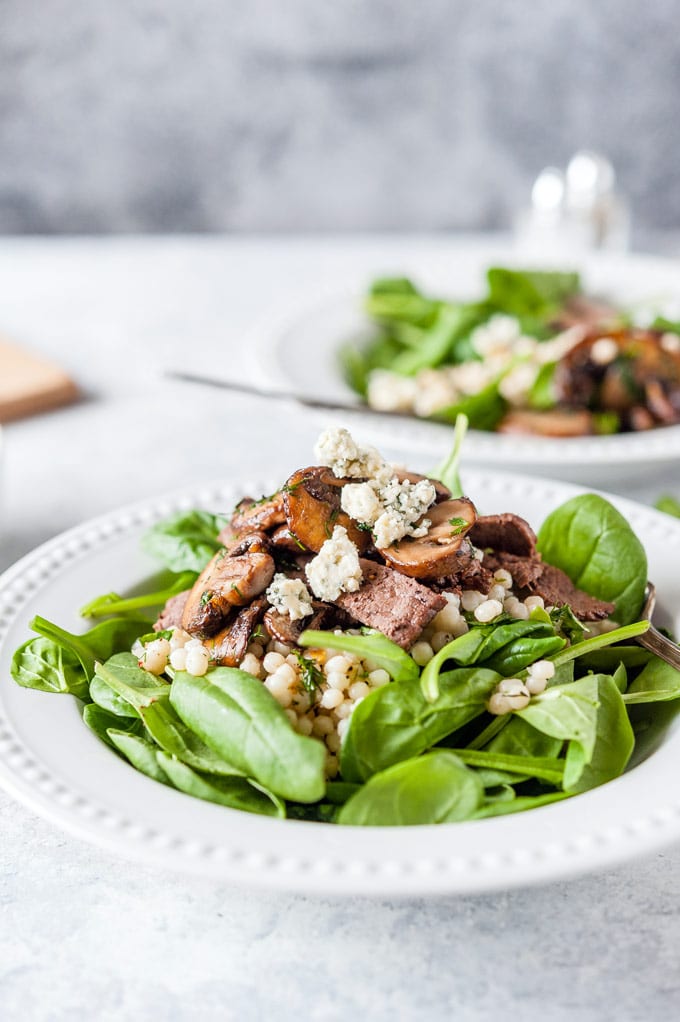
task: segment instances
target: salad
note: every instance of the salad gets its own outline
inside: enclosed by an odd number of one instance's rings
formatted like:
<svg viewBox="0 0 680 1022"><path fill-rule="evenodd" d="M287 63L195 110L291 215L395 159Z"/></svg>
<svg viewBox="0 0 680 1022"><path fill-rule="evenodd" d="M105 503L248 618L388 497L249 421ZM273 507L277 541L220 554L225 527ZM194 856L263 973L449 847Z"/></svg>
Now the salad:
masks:
<svg viewBox="0 0 680 1022"><path fill-rule="evenodd" d="M77 697L84 723L116 754L147 776L189 795L251 813L345 825L404 825L446 823L519 812L569 798L618 776L649 749L650 738L669 722L668 704L680 706L680 673L634 642L649 626L639 619L647 577L646 553L621 513L595 493L576 497L552 512L538 531L512 512L483 516L462 490L457 468L464 426L458 422L451 456L427 477L390 464L343 429L325 430L315 448L315 464L293 472L274 494L245 498L225 515L194 509L154 525L142 545L168 569L164 586L138 596L105 592L81 609L90 629L76 635L39 616L30 623L35 634L15 651L10 672L20 686Z"/></svg>
<svg viewBox="0 0 680 1022"><path fill-rule="evenodd" d="M643 326L633 321L630 312L584 293L578 273L533 271L494 267L487 271L487 293L477 301L463 302L425 295L409 278L376 279L365 298L365 310L376 330L367 344L346 344L340 354L346 382L376 411L404 413L450 423L466 413L473 428L504 433L570 437L644 430L680 422L680 323L658 315Z"/></svg>

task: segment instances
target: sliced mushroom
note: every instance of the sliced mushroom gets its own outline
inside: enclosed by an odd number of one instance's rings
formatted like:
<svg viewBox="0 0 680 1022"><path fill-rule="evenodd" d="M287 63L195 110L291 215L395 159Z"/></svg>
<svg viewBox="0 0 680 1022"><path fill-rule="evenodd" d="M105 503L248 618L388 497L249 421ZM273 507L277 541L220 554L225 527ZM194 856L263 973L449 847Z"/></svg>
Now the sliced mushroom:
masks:
<svg viewBox="0 0 680 1022"><path fill-rule="evenodd" d="M270 539L272 550L285 552L298 555L306 552L306 547L295 534L287 525L281 525L272 534Z"/></svg>
<svg viewBox="0 0 680 1022"><path fill-rule="evenodd" d="M217 665L235 667L243 660L254 628L262 618L268 605L265 597L261 597L239 611L233 621L211 638L204 640L204 644L210 653L211 661Z"/></svg>
<svg viewBox="0 0 680 1022"><path fill-rule="evenodd" d="M275 567L273 558L265 552L250 552L239 556L229 557L225 551L220 551L212 558L195 583L186 602L182 616L182 627L193 634L204 636L214 635L225 623L236 607L245 606L266 589L274 575Z"/></svg>
<svg viewBox="0 0 680 1022"><path fill-rule="evenodd" d="M226 555L230 557L239 556L249 552L260 553L269 551L270 545L270 539L267 534L261 531L253 531L244 534L242 533L237 534L229 543L225 544Z"/></svg>
<svg viewBox="0 0 680 1022"><path fill-rule="evenodd" d="M298 471L289 478L283 489L283 502L288 527L308 550L318 552L326 540L330 538L336 525L343 526L347 531L349 538L361 552L365 551L371 542L371 534L360 529L341 508L341 490L350 480L337 478L327 467L313 466Z"/></svg>
<svg viewBox="0 0 680 1022"><path fill-rule="evenodd" d="M248 498L243 498L237 505L228 525L223 528L218 537L219 541L226 545L235 535L257 531L266 531L284 523L286 519L283 506L283 495L280 491L271 496L258 501Z"/></svg>
<svg viewBox="0 0 680 1022"><path fill-rule="evenodd" d="M477 518L475 507L467 497L445 501L430 508L425 515L431 522L427 535L421 538L406 538L378 551L390 566L401 573L414 578L435 579L455 574L458 556L466 534Z"/></svg>
<svg viewBox="0 0 680 1022"><path fill-rule="evenodd" d="M533 557L536 553L536 534L527 521L514 513L502 513L493 515L479 516L469 533L469 538L474 545L482 549L491 549L495 551L503 551L519 557Z"/></svg>
<svg viewBox="0 0 680 1022"><path fill-rule="evenodd" d="M546 411L539 411L516 409L507 413L496 428L498 432L508 434L518 434L551 437L571 437L591 435L594 431L592 414L586 410L575 410L553 409Z"/></svg>

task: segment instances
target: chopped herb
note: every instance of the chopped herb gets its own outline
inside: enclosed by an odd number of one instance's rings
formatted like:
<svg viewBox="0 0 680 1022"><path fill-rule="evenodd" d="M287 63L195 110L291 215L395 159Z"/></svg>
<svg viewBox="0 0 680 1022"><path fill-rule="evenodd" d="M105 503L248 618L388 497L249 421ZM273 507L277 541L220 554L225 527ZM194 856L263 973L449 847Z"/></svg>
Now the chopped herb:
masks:
<svg viewBox="0 0 680 1022"><path fill-rule="evenodd" d="M369 523L365 522L357 522L356 525L359 530L367 532L371 532L372 527Z"/></svg>
<svg viewBox="0 0 680 1022"><path fill-rule="evenodd" d="M209 590L205 590L201 595L200 602L201 607L205 607L213 598L213 592Z"/></svg>
<svg viewBox="0 0 680 1022"><path fill-rule="evenodd" d="M286 494L294 494L303 482L307 480L310 477L306 477L293 484L286 484L282 486L280 492Z"/></svg>
<svg viewBox="0 0 680 1022"><path fill-rule="evenodd" d="M267 638L268 640L269 637L261 625L258 624L251 634L250 639L254 640Z"/></svg>
<svg viewBox="0 0 680 1022"><path fill-rule="evenodd" d="M306 657L300 651L294 651L300 667L300 679L304 689L312 695L320 687L324 680L323 673L313 659Z"/></svg>
<svg viewBox="0 0 680 1022"><path fill-rule="evenodd" d="M465 518L459 517L453 517L448 521L452 528L451 536L455 536L459 535L469 527L469 523Z"/></svg>
<svg viewBox="0 0 680 1022"><path fill-rule="evenodd" d="M334 524L339 514L339 508L336 508L331 511L329 518L325 523L324 527L326 536L331 539Z"/></svg>
<svg viewBox="0 0 680 1022"><path fill-rule="evenodd" d="M173 633L173 629L167 629L165 630L153 631L141 636L138 641L145 645L146 644L157 639L162 639L171 640Z"/></svg>
<svg viewBox="0 0 680 1022"><path fill-rule="evenodd" d="M290 536L296 544L303 552L307 549L292 529L289 529Z"/></svg>
<svg viewBox="0 0 680 1022"><path fill-rule="evenodd" d="M216 558L218 562L222 560L227 555L227 551L226 547L222 547L217 551Z"/></svg>
<svg viewBox="0 0 680 1022"><path fill-rule="evenodd" d="M244 598L243 594L235 583L231 585L231 590L236 592L241 599L245 599Z"/></svg>

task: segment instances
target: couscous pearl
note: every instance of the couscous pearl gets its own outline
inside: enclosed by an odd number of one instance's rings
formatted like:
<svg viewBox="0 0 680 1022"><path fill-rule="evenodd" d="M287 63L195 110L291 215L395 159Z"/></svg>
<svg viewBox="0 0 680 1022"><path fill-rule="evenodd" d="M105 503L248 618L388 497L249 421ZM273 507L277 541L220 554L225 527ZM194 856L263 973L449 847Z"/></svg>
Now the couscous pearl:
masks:
<svg viewBox="0 0 680 1022"><path fill-rule="evenodd" d="M170 642L164 638L160 638L152 641L146 647L147 651L152 651L166 657L166 658L170 655L171 649Z"/></svg>
<svg viewBox="0 0 680 1022"><path fill-rule="evenodd" d="M452 635L456 638L468 632L469 627L465 619L461 616L458 622L452 626L451 631Z"/></svg>
<svg viewBox="0 0 680 1022"><path fill-rule="evenodd" d="M542 678L547 681L554 677L555 673L555 667L554 663L548 660L539 660L530 665L528 669L528 674L534 677Z"/></svg>
<svg viewBox="0 0 680 1022"><path fill-rule="evenodd" d="M418 666L424 666L433 658L434 652L432 647L428 642L420 641L414 644L410 651L410 655Z"/></svg>
<svg viewBox="0 0 680 1022"><path fill-rule="evenodd" d="M431 638L430 643L435 653L437 652L450 642L454 637L451 632L443 631L437 631Z"/></svg>
<svg viewBox="0 0 680 1022"><path fill-rule="evenodd" d="M491 587L488 593L488 598L491 599L498 600L502 603L506 596L506 588L499 584L496 584Z"/></svg>
<svg viewBox="0 0 680 1022"><path fill-rule="evenodd" d="M486 597L483 593L473 590L469 590L462 593L461 605L464 610L470 612L474 611L480 604L486 601Z"/></svg>
<svg viewBox="0 0 680 1022"><path fill-rule="evenodd" d="M186 668L187 651L182 647L177 647L170 653L170 663L173 669L177 671L184 671Z"/></svg>
<svg viewBox="0 0 680 1022"><path fill-rule="evenodd" d="M185 644L185 648L188 650L194 648L202 647L202 641L198 638L190 638Z"/></svg>
<svg viewBox="0 0 680 1022"><path fill-rule="evenodd" d="M499 693L494 691L487 703L487 709L490 714L495 715L504 715L510 713L512 708L507 698Z"/></svg>
<svg viewBox="0 0 680 1022"><path fill-rule="evenodd" d="M345 701L338 705L335 710L335 713L339 721L340 720L345 719L351 715L353 708L352 703Z"/></svg>
<svg viewBox="0 0 680 1022"><path fill-rule="evenodd" d="M328 755L326 762L326 773L329 778L332 779L336 777L339 771L339 765L337 757L334 755Z"/></svg>
<svg viewBox="0 0 680 1022"><path fill-rule="evenodd" d="M299 711L304 713L308 711L310 706L310 695L304 690L294 692L293 697L293 704Z"/></svg>
<svg viewBox="0 0 680 1022"><path fill-rule="evenodd" d="M346 674L333 671L328 674L326 679L328 687L341 691L345 691L348 687L350 683L350 679Z"/></svg>
<svg viewBox="0 0 680 1022"><path fill-rule="evenodd" d="M530 596L525 599L524 604L530 612L535 609L538 608L544 609L544 599L540 596Z"/></svg>
<svg viewBox="0 0 680 1022"><path fill-rule="evenodd" d="M157 676L163 673L167 665L167 656L153 648L153 642L147 648L140 661L140 664L147 672Z"/></svg>
<svg viewBox="0 0 680 1022"><path fill-rule="evenodd" d="M337 727L337 733L341 741L344 737L350 725L349 719L343 719L338 722Z"/></svg>
<svg viewBox="0 0 680 1022"><path fill-rule="evenodd" d="M503 605L499 600L493 599L489 599L480 604L474 611L475 618L482 623L488 623L501 614L503 610Z"/></svg>
<svg viewBox="0 0 680 1022"><path fill-rule="evenodd" d="M325 669L326 674L338 673L339 674L347 674L353 667L353 662L344 656L341 655L333 657L326 662Z"/></svg>
<svg viewBox="0 0 680 1022"><path fill-rule="evenodd" d="M446 600L448 604L456 609L460 609L460 598L459 594L451 592L445 592L442 594Z"/></svg>
<svg viewBox="0 0 680 1022"><path fill-rule="evenodd" d="M261 644L257 642L253 642L248 645L247 652L251 654L259 659L262 659L264 650Z"/></svg>
<svg viewBox="0 0 680 1022"><path fill-rule="evenodd" d="M523 681L518 678L505 678L500 681L497 687L497 691L506 696L526 695L527 691Z"/></svg>
<svg viewBox="0 0 680 1022"><path fill-rule="evenodd" d="M290 686L297 681L297 671L289 664L284 662L275 670L274 675Z"/></svg>
<svg viewBox="0 0 680 1022"><path fill-rule="evenodd" d="M432 622L436 632L439 631L449 632L460 621L461 617L458 607L448 603L447 606L437 613Z"/></svg>
<svg viewBox="0 0 680 1022"><path fill-rule="evenodd" d="M299 663L298 658L292 653L285 657L285 662L292 666L293 668L297 670Z"/></svg>
<svg viewBox="0 0 680 1022"><path fill-rule="evenodd" d="M181 628L175 628L170 639L171 650L179 649L184 647L191 637L186 631Z"/></svg>
<svg viewBox="0 0 680 1022"><path fill-rule="evenodd" d="M494 578L495 582L507 590L512 588L513 580L511 574L505 569L498 569L494 574Z"/></svg>
<svg viewBox="0 0 680 1022"><path fill-rule="evenodd" d="M324 736L330 734L333 729L333 723L329 716L319 714L314 720L312 729L314 734L318 736Z"/></svg>
<svg viewBox="0 0 680 1022"><path fill-rule="evenodd" d="M209 655L207 649L201 645L198 647L187 648L186 655L186 671L194 676L198 677L202 676L207 672L209 665Z"/></svg>
<svg viewBox="0 0 680 1022"><path fill-rule="evenodd" d="M507 598L504 602L503 609L515 619L528 619L529 615L529 609L514 596Z"/></svg>
<svg viewBox="0 0 680 1022"><path fill-rule="evenodd" d="M368 675L368 682L371 687L382 687L390 682L390 676L386 670L378 668L379 669L372 670Z"/></svg>
<svg viewBox="0 0 680 1022"><path fill-rule="evenodd" d="M273 651L280 653L284 657L288 655L291 651L289 646L276 640L273 644Z"/></svg>
<svg viewBox="0 0 680 1022"><path fill-rule="evenodd" d="M248 652L239 665L240 669L254 676L259 678L261 673L261 664L259 658Z"/></svg>
<svg viewBox="0 0 680 1022"><path fill-rule="evenodd" d="M284 711L289 721L294 728L298 724L298 719L297 715L294 710L288 708Z"/></svg>
<svg viewBox="0 0 680 1022"><path fill-rule="evenodd" d="M363 698L369 694L369 687L365 682L359 681L351 685L348 691L350 698L355 701Z"/></svg>
<svg viewBox="0 0 680 1022"><path fill-rule="evenodd" d="M306 736L310 736L312 733L312 721L305 717L297 718L296 728L299 733Z"/></svg>
<svg viewBox="0 0 680 1022"><path fill-rule="evenodd" d="M547 679L540 677L535 677L530 674L527 677L525 685L528 691L531 695L537 695L542 693L547 688Z"/></svg>
<svg viewBox="0 0 680 1022"><path fill-rule="evenodd" d="M281 654L277 652L268 652L263 660L263 667L268 674L271 674L284 664L285 660Z"/></svg>
<svg viewBox="0 0 680 1022"><path fill-rule="evenodd" d="M341 743L340 739L337 733L333 732L326 737L326 741L325 743L330 752L335 753L339 751Z"/></svg>
<svg viewBox="0 0 680 1022"><path fill-rule="evenodd" d="M321 706L327 709L336 709L343 701L343 693L335 689L329 689L324 692L321 698Z"/></svg>

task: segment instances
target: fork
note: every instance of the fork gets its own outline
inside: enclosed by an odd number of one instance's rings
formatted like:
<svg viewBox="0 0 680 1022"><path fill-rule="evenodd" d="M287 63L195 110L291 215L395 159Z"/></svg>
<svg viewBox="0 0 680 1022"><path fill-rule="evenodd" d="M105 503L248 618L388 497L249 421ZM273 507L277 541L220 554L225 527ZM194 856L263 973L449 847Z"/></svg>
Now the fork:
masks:
<svg viewBox="0 0 680 1022"><path fill-rule="evenodd" d="M650 628L633 640L655 654L675 668L680 670L680 646L663 635L650 623ZM644 620L651 621L656 599L656 592L654 584L648 581L645 591L645 601L640 616Z"/></svg>

